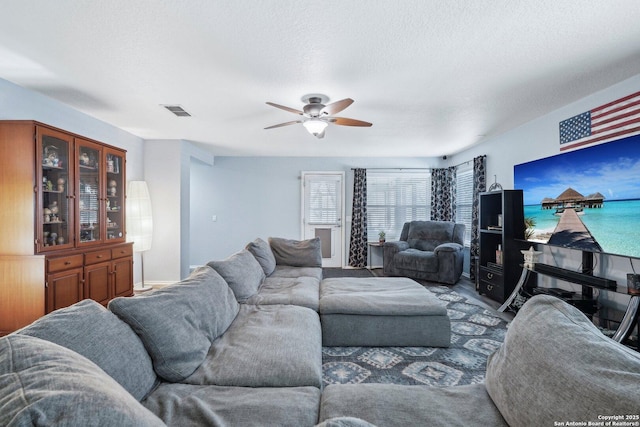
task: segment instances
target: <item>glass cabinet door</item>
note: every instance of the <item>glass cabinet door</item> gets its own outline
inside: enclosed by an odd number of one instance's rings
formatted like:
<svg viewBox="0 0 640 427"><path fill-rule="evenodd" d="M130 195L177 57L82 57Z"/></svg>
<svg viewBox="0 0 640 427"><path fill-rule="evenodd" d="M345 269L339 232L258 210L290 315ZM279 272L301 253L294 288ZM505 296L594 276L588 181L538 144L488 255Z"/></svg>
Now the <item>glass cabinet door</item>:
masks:
<svg viewBox="0 0 640 427"><path fill-rule="evenodd" d="M73 158L73 140L70 135L38 126L36 130L37 147L38 181L36 209L39 214L36 242L36 251L40 252L69 247L73 247L74 201L74 165L70 162Z"/></svg>
<svg viewBox="0 0 640 427"><path fill-rule="evenodd" d="M106 240L112 242L125 241L125 218L124 214L125 198L125 186L126 184L125 175L124 152L110 148L105 148L104 153L105 157L106 183Z"/></svg>
<svg viewBox="0 0 640 427"><path fill-rule="evenodd" d="M78 208L77 212L79 228L78 231L78 245L82 246L101 243L103 239L103 229L104 217L101 206L105 196L101 192L102 187L101 183L102 179L102 148L97 144L77 139L76 144L77 168L78 189L77 193L78 199Z"/></svg>

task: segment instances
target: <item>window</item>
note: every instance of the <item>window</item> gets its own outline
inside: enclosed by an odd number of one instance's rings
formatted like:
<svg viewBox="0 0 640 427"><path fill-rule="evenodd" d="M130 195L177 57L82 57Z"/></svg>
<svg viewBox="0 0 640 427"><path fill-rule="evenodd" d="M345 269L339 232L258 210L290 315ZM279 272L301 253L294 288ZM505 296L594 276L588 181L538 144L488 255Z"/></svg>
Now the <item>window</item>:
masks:
<svg viewBox="0 0 640 427"><path fill-rule="evenodd" d="M464 242L465 246L470 246L472 219L473 195L473 169L471 165L462 165L457 168L456 175L457 184L456 193L456 217L455 219L457 223L463 223L465 226L465 231Z"/></svg>
<svg viewBox="0 0 640 427"><path fill-rule="evenodd" d="M385 231L387 240L398 240L405 222L416 220L428 220L430 216L430 171L425 169L418 171L367 171L367 232L369 241L376 240L380 231Z"/></svg>
<svg viewBox="0 0 640 427"><path fill-rule="evenodd" d="M307 183L309 187L309 199L308 224L331 224L339 222L339 206L337 198L339 191L338 187L341 182L334 177L328 176L325 178L315 178Z"/></svg>

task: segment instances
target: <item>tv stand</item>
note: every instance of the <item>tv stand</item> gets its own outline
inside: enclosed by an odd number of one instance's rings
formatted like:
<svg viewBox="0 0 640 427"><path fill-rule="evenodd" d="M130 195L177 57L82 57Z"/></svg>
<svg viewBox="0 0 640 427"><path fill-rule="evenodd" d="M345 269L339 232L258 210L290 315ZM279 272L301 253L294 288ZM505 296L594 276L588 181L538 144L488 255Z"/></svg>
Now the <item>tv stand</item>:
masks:
<svg viewBox="0 0 640 427"><path fill-rule="evenodd" d="M582 255L583 261L582 268L582 272L578 272L557 267L541 263L537 263L530 265L523 265L520 278L513 291L501 307L497 308L499 312L503 312L508 309L520 294L520 292L528 280L531 273L535 273L582 285L582 293L580 301L593 301L593 288L597 289L629 295L630 299L623 317L618 328L611 338L618 342L623 342L628 338L634 327L638 322L638 318L640 305L640 295L632 295L627 293L627 289L622 287L618 287L615 280L594 276L592 275L593 265L593 253L589 252L583 251ZM572 300L576 306L580 305L575 303L576 300ZM563 299L569 299L558 296Z"/></svg>
<svg viewBox="0 0 640 427"><path fill-rule="evenodd" d="M585 286L589 286L604 289L611 289L615 290L617 287L617 283L613 280L573 271L545 264L536 263L532 266L531 271L548 276Z"/></svg>

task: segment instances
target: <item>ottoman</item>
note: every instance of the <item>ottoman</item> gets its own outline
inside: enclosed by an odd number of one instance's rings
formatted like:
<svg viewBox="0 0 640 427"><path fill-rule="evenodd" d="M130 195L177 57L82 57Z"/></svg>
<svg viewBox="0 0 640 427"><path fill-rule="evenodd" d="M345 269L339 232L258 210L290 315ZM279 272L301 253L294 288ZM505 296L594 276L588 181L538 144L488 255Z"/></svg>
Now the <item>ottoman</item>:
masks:
<svg viewBox="0 0 640 427"><path fill-rule="evenodd" d="M445 304L432 293L415 281L407 278L335 278L325 279L321 282L319 310L322 330L323 346L403 346L449 347L451 327Z"/></svg>

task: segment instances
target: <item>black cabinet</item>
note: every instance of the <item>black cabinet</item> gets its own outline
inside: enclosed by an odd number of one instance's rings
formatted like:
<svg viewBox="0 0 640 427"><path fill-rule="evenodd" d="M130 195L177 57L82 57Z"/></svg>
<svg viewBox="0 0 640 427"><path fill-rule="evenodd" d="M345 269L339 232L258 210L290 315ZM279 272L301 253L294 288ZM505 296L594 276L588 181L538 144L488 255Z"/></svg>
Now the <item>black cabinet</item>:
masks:
<svg viewBox="0 0 640 427"><path fill-rule="evenodd" d="M524 235L525 230L524 217L523 195L522 190L503 190L499 191L480 193L480 202L479 271L477 285L478 292L498 302L504 302L512 292L520 276L523 257L520 251L525 248Z"/></svg>

